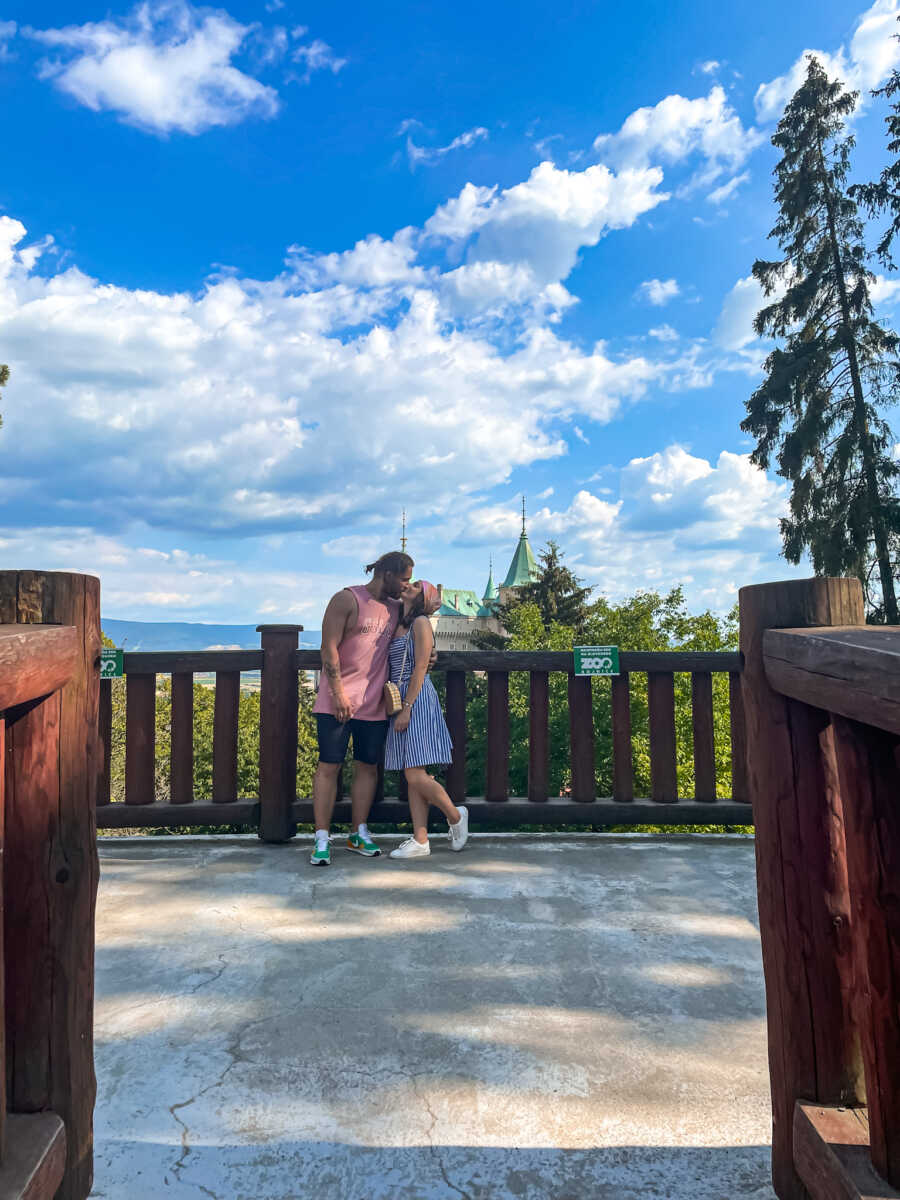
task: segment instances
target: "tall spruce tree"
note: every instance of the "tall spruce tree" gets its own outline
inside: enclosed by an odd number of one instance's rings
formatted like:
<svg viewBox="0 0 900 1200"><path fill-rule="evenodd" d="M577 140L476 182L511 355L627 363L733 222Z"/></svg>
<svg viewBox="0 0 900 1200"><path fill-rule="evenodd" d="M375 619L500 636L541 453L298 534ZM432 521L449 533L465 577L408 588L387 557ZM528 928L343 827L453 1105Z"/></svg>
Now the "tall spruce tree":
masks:
<svg viewBox="0 0 900 1200"><path fill-rule="evenodd" d="M887 148L893 159L882 171L877 181L853 185L848 190L851 198L863 204L871 216L886 214L890 216L890 224L886 227L876 248L876 252L883 265L891 269L895 267L891 251L893 242L900 231L900 99L895 99L885 120L888 136ZM871 92L873 96L891 99L900 95L900 71L895 67L884 86ZM896 40L900 40L900 35L895 35Z"/></svg>
<svg viewBox="0 0 900 1200"><path fill-rule="evenodd" d="M791 481L790 515L781 521L783 552L794 563L808 550L817 574L857 574L867 586L876 567L882 601L870 606L891 624L898 621L891 551L900 531L900 512L894 491L900 468L890 455L894 438L875 405L898 386L897 335L874 322L869 290L874 277L868 272L859 211L846 186L853 140L843 132L858 97L830 79L815 58L810 58L806 79L787 106L772 141L783 154L774 171L779 217L771 233L784 255L779 261L755 261L752 271L767 296L779 296L758 313L754 328L779 342L765 362L766 378L749 399L743 429L758 439L751 460L766 469L774 455L780 475Z"/></svg>
<svg viewBox="0 0 900 1200"><path fill-rule="evenodd" d="M501 620L505 611L529 603L536 604L540 611L543 624L546 630L554 623L571 626L579 633L587 617L587 604L592 588L582 586L582 582L563 562L563 554L555 540L550 540L538 557L539 571L536 579L518 588L517 597L501 613Z"/></svg>

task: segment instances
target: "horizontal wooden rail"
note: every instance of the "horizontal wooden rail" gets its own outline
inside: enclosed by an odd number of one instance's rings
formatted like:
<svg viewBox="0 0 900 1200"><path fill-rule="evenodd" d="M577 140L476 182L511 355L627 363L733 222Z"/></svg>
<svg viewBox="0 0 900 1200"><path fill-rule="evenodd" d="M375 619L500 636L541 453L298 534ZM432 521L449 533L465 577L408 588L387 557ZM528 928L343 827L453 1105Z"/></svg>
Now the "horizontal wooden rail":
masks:
<svg viewBox="0 0 900 1200"><path fill-rule="evenodd" d="M52 1200L57 1194L64 1175L66 1163L66 1136L63 1121L50 1111L32 1114L11 1114L9 1120L8 1152L0 1166L0 1200Z"/></svg>
<svg viewBox="0 0 900 1200"><path fill-rule="evenodd" d="M80 650L76 628L68 626L12 624L0 626L0 712L53 693L65 684L72 677Z"/></svg>
<svg viewBox="0 0 900 1200"><path fill-rule="evenodd" d="M263 650L222 650L171 652L127 652L124 656L124 670L126 675L180 673L244 672L261 670L263 666Z"/></svg>
<svg viewBox="0 0 900 1200"><path fill-rule="evenodd" d="M568 673L573 672L574 660L572 652L564 651L438 651L435 667L436 671L506 671L558 671ZM740 672L742 659L739 652L660 652L621 651L619 656L621 672ZM319 670L321 666L320 650L297 650L296 663L298 669ZM160 670L171 669L163 666Z"/></svg>
<svg viewBox="0 0 900 1200"><path fill-rule="evenodd" d="M900 627L839 626L807 629L769 629L763 637L763 656L768 684L776 691L791 698L832 713L900 735Z"/></svg>

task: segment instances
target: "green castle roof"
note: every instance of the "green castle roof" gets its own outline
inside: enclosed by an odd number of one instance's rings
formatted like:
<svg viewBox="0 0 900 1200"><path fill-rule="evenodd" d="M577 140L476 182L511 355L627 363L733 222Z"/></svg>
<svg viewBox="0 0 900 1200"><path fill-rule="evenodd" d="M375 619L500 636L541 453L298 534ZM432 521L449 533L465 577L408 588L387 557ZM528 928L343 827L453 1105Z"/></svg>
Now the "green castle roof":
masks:
<svg viewBox="0 0 900 1200"><path fill-rule="evenodd" d="M445 585L442 592L443 602L438 612L437 616L455 616L474 617L478 615L481 605L476 593L472 590L451 588Z"/></svg>
<svg viewBox="0 0 900 1200"><path fill-rule="evenodd" d="M524 526L515 552L502 587L519 587L528 583L535 579L539 573L536 562L525 531Z"/></svg>

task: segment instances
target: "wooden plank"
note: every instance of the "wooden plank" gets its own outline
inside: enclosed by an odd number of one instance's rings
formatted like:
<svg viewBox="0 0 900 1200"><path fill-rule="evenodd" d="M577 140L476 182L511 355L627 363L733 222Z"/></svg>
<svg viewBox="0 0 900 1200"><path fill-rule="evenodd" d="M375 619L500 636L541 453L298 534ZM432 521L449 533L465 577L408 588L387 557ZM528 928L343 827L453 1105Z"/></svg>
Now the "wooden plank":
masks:
<svg viewBox="0 0 900 1200"><path fill-rule="evenodd" d="M527 797L511 797L501 802L486 802L484 797L470 796L466 800L472 822L487 821L513 827L520 824L539 824L551 828L575 824L599 826L652 824L675 827L697 824L750 825L752 818L750 806L721 799L715 804L697 803L690 797L671 804L660 804L643 797L627 803L619 803L610 798L602 798L590 803L576 803L569 797L552 797L539 804L531 803ZM391 823L409 820L408 806L398 800L386 799L383 804L373 807L370 820ZM313 818L312 800L302 799L292 805L293 820L309 824ZM345 822L350 820L350 801L342 800L335 810L335 822ZM135 810L142 814L149 810ZM117 804L113 809L125 807ZM105 820L109 810L104 810Z"/></svg>
<svg viewBox="0 0 900 1200"><path fill-rule="evenodd" d="M633 762L630 701L630 673L622 671L618 676L612 677L611 684L612 735L613 749L613 792L616 802L627 803L633 801Z"/></svg>
<svg viewBox="0 0 900 1200"><path fill-rule="evenodd" d="M748 799L747 764L747 738L741 684L741 672L729 672L729 693L732 772L732 799L745 803Z"/></svg>
<svg viewBox="0 0 900 1200"><path fill-rule="evenodd" d="M711 673L697 672L692 675L692 719L695 796L698 800L716 802L716 773L714 735L712 677Z"/></svg>
<svg viewBox="0 0 900 1200"><path fill-rule="evenodd" d="M99 687L98 718L98 735L100 744L99 761L100 765L97 788L97 807L110 803L111 797L112 719L112 679L101 679Z"/></svg>
<svg viewBox="0 0 900 1200"><path fill-rule="evenodd" d="M105 806L99 810L97 816L98 828L151 828L180 827L192 825L203 826L216 826L230 824L259 825L260 801L253 799L240 799L228 804L215 804L207 802L195 802L188 804L171 804L157 803L139 806L117 803Z"/></svg>
<svg viewBox="0 0 900 1200"><path fill-rule="evenodd" d="M236 671L218 671L216 675L214 714L212 798L215 803L229 803L237 798L238 723L239 719L240 673Z"/></svg>
<svg viewBox="0 0 900 1200"><path fill-rule="evenodd" d="M454 804L464 803L466 794L466 764L467 742L466 715L466 677L464 672L448 671L446 678L446 719L453 746L453 759L447 770L446 781L447 792Z"/></svg>
<svg viewBox="0 0 900 1200"><path fill-rule="evenodd" d="M571 780L572 799L580 803L591 803L596 795L596 787L594 765L594 738L591 681L590 677L580 677L570 673L568 677L568 692Z"/></svg>
<svg viewBox="0 0 900 1200"><path fill-rule="evenodd" d="M0 711L31 701L51 693L64 685L75 671L79 650L77 631L72 627L9 624L0 626Z"/></svg>
<svg viewBox="0 0 900 1200"><path fill-rule="evenodd" d="M7 1131L6 1062L5 972L3 881L4 869L3 856L5 832L5 795L6 725L4 718L0 714L0 1166L2 1166L6 1150Z"/></svg>
<svg viewBox="0 0 900 1200"><path fill-rule="evenodd" d="M155 735L156 675L137 675L127 680L126 695L125 799L128 805L141 805L153 803L155 796Z"/></svg>
<svg viewBox="0 0 900 1200"><path fill-rule="evenodd" d="M529 744L528 799L532 802L545 802L548 796L549 782L549 676L548 672L532 671L530 675L529 700Z"/></svg>
<svg viewBox="0 0 900 1200"><path fill-rule="evenodd" d="M847 718L900 734L900 628L870 626L832 629L772 629L767 632L763 646L767 677L773 690Z"/></svg>
<svg viewBox="0 0 900 1200"><path fill-rule="evenodd" d="M188 672L174 672L171 679L170 771L170 803L177 805L190 804L193 800L193 780L194 758L193 736L194 710L193 673ZM214 761L215 765L215 744L214 740Z"/></svg>
<svg viewBox="0 0 900 1200"><path fill-rule="evenodd" d="M66 1133L62 1120L52 1111L32 1114L11 1114L9 1120L10 1129L9 1152L0 1167L0 1200L52 1200L63 1181L67 1156Z"/></svg>
<svg viewBox="0 0 900 1200"><path fill-rule="evenodd" d="M869 1152L869 1129L866 1108L826 1106L798 1102L795 1108L793 1130L794 1159L798 1173L812 1200L900 1200L900 1192L891 1187L874 1169Z"/></svg>
<svg viewBox="0 0 900 1200"><path fill-rule="evenodd" d="M780 1200L805 1200L806 1191L794 1167L792 1133L796 1100L846 1104L859 1100L859 1056L849 1004L852 982L841 974L851 933L849 896L844 872L829 868L846 860L838 813L827 818L820 720L801 720L768 684L763 659L763 640L766 629L864 621L862 596L859 582L818 578L747 587L740 590L741 648L744 660L741 688L745 719L748 797L753 807L756 841L758 901L767 1004L769 1073L772 1098L773 1183ZM822 1046L832 1047L820 1058ZM823 959L831 966L823 973Z"/></svg>
<svg viewBox="0 0 900 1200"><path fill-rule="evenodd" d="M486 779L486 797L493 802L504 802L508 794L509 735L509 674L505 671L489 671L488 677L487 746Z"/></svg>
<svg viewBox="0 0 900 1200"><path fill-rule="evenodd" d="M651 798L660 803L672 803L678 796L674 691L674 678L672 672L655 672L648 673L648 695L651 783Z"/></svg>
<svg viewBox="0 0 900 1200"><path fill-rule="evenodd" d="M853 906L853 932L856 961L857 1015L863 1054L872 1160L877 1170L895 1187L900 1187L900 1006L900 924L898 920L898 881L900 877L900 772L897 765L898 737L835 715L832 722L846 833L847 867Z"/></svg>
<svg viewBox="0 0 900 1200"><path fill-rule="evenodd" d="M573 670L573 654L567 651L438 651L435 671L556 671L567 673ZM649 652L620 650L620 670L628 672L666 671L741 671L741 656L734 652ZM321 670L320 650L297 650L296 667L303 670ZM165 654L164 658L167 663L177 656ZM209 668L196 667L197 671ZM170 670L169 666L160 669Z"/></svg>
<svg viewBox="0 0 900 1200"><path fill-rule="evenodd" d="M11 958L7 944L7 1005L12 997L18 1013L11 1022L7 1011L9 1102L13 1110L49 1109L62 1117L68 1137L65 1175L57 1193L59 1200L82 1200L91 1190L93 1170L93 1111L96 1088L93 1060L94 919L98 875L95 814L100 751L98 732L100 631L100 585L96 577L60 572L0 572L0 594L17 587L18 620L76 627L79 653L74 675L62 689L20 718L8 730L5 869L6 934L14 930L19 952ZM43 924L34 921L37 910L43 910ZM43 990L28 985L36 978Z"/></svg>
<svg viewBox="0 0 900 1200"><path fill-rule="evenodd" d="M124 656L125 675L180 673L214 673L220 671L236 671L241 672L262 670L264 653L260 650L127 652Z"/></svg>
<svg viewBox="0 0 900 1200"><path fill-rule="evenodd" d="M298 741L299 682L296 663L297 645L302 626L275 626L261 625L256 628L260 631L264 658L261 683L259 764L260 818L259 836L264 841L277 843L289 840L295 831L290 809L296 798L296 782Z"/></svg>

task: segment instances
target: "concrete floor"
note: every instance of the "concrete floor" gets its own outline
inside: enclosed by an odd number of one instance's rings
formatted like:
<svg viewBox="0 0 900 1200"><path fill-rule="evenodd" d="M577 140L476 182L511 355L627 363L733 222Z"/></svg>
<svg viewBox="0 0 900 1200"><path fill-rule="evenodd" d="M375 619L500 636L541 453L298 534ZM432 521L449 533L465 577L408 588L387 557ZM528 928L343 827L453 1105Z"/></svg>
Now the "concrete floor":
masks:
<svg viewBox="0 0 900 1200"><path fill-rule="evenodd" d="M308 842L268 848L253 840L111 839L101 842L101 883L98 907L96 1046L98 1093L94 1197L122 1200L216 1197L220 1200L382 1200L660 1198L667 1200L769 1200L769 1111L762 975L756 919L753 843L747 839L582 837L478 838L459 856L435 838L432 858L411 863L360 859L338 849L330 871L307 866Z"/></svg>

